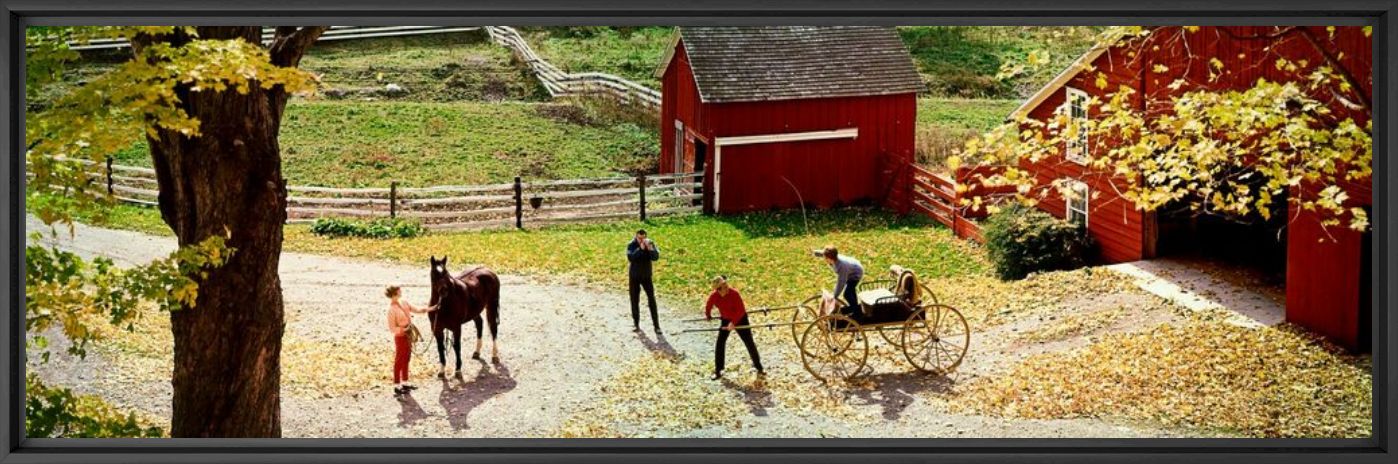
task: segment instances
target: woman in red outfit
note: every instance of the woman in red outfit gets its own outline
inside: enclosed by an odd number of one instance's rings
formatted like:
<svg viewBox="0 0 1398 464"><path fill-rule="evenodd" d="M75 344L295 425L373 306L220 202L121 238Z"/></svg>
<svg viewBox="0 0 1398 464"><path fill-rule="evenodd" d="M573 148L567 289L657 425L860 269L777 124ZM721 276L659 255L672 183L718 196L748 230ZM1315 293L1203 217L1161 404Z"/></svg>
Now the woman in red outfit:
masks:
<svg viewBox="0 0 1398 464"><path fill-rule="evenodd" d="M705 319L712 319L712 309L718 307L721 324L716 343L715 360L715 369L712 377L713 381L721 378L724 365L727 338L731 332L736 331L746 347L758 375L765 375L750 328L744 327L750 325L746 312L744 303L738 291L728 286L725 276L719 275L712 280L714 290L708 298L705 307Z"/></svg>
<svg viewBox="0 0 1398 464"><path fill-rule="evenodd" d="M391 300L388 315L388 326L394 337L395 352L393 369L394 391L395 395L401 395L416 387L408 382L408 369L411 353L410 327L412 313L426 313L436 308L420 309L405 301L400 301L401 289L397 286L391 286L386 289L385 295Z"/></svg>

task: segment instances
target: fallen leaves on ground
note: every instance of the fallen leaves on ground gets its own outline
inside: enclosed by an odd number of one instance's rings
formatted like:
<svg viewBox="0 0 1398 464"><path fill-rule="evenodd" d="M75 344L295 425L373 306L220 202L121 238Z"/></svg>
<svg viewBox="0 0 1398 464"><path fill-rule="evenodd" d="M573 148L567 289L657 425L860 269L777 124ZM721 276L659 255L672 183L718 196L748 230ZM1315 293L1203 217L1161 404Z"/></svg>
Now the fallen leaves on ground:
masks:
<svg viewBox="0 0 1398 464"><path fill-rule="evenodd" d="M954 409L1012 417L1032 418L1121 417L1151 421L1167 425L1218 429L1256 437L1369 437L1372 402L1369 358L1345 355L1336 348L1293 326L1250 328L1223 322L1221 317L1200 316L1180 326L1162 325L1143 332L1110 336L1078 351L1032 356L1005 375L975 384L951 405Z"/></svg>
<svg viewBox="0 0 1398 464"><path fill-rule="evenodd" d="M1023 341L1032 342L1045 342L1059 340L1070 337L1094 332L1111 325L1128 313L1125 307L1118 307L1081 314L1071 314L1019 334L1016 338Z"/></svg>

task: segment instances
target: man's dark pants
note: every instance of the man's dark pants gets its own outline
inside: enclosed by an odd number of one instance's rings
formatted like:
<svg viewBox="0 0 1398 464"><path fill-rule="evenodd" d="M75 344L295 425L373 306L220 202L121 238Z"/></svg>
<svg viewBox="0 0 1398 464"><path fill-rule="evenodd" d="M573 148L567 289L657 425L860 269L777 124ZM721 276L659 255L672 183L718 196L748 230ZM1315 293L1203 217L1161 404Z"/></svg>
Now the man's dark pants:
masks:
<svg viewBox="0 0 1398 464"><path fill-rule="evenodd" d="M735 329L739 337L744 343L755 368L760 371L763 370L759 355L750 328ZM720 373L723 369L725 361L726 342L731 330L719 330L716 343L715 356L715 373ZM745 315L736 322L735 326L746 326L750 325L748 317ZM720 319L720 327L727 327L731 321Z"/></svg>
<svg viewBox="0 0 1398 464"><path fill-rule="evenodd" d="M639 307L639 296L642 289L645 291L653 324L655 328L659 328L657 313L657 305L654 293L654 288L652 280L648 278L643 279L637 278L632 278L629 282L629 291L631 307L631 313L633 317L633 324L638 327L640 314Z"/></svg>

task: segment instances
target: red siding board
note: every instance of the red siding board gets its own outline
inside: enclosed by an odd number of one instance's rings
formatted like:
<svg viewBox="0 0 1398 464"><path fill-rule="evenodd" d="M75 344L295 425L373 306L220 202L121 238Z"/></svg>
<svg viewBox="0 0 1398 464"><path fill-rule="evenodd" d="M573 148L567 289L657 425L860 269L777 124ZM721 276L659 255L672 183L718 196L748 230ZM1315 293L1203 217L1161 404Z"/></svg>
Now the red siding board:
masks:
<svg viewBox="0 0 1398 464"><path fill-rule="evenodd" d="M1294 81L1295 77L1276 67L1277 59L1284 56L1293 61L1305 60L1313 66L1326 60L1305 38L1295 33L1279 39L1256 39L1277 30L1271 27L1204 27L1191 34L1178 27L1165 27L1148 37L1141 56L1130 56L1124 47L1115 47L1092 62L1093 69L1079 74L1066 85L1101 98L1123 86L1138 90L1138 108L1147 101L1160 102L1147 109L1148 115L1169 110L1169 97L1196 90L1239 90L1249 88L1262 78L1275 82ZM1366 321L1359 321L1361 248L1363 235L1347 230L1321 230L1317 218L1293 211L1294 218L1288 228L1287 319L1317 331L1353 349ZM1104 197L1094 199L1089 231L1100 242L1103 259L1112 262L1147 258L1146 242L1152 231L1145 224L1146 216L1120 198L1114 198L1108 182L1060 159L1027 166L1043 181L1064 177L1081 178ZM1306 29L1324 49L1343 52L1338 64L1357 78L1366 98L1372 98L1372 39L1358 27L1336 27L1333 34L1326 27L1314 26ZM1028 112L1031 119L1048 119L1065 98L1061 89ZM1349 183L1344 186L1357 206L1371 205L1371 181ZM1332 110L1364 124L1370 117L1369 110L1354 110L1333 104ZM1039 205L1049 213L1063 215L1063 201L1053 194ZM1120 220L1100 222L1097 203L1113 210L1121 210ZM1174 90L1169 86L1179 78L1189 83ZM1107 80L1105 88L1096 85L1099 71ZM1217 58L1224 66L1216 67L1209 62ZM1329 101L1328 95L1316 95L1323 101Z"/></svg>

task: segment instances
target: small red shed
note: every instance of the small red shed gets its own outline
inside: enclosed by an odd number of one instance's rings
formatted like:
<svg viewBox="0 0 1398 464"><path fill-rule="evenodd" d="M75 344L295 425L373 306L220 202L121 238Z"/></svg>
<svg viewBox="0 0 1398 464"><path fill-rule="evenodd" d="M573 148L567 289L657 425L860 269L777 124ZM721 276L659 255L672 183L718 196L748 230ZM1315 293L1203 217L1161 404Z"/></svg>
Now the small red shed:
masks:
<svg viewBox="0 0 1398 464"><path fill-rule="evenodd" d="M1260 78L1279 83L1296 79L1276 65L1278 58L1333 65L1355 76L1364 99L1372 99L1372 39L1362 27L1316 27L1231 26L1190 28L1161 26L1147 35L1114 45L1094 47L1012 113L1011 120L1026 118L1048 120L1061 110L1074 117L1091 118L1097 110L1086 103L1093 97L1103 98L1123 86L1135 89L1136 105L1148 115L1170 110L1170 97L1195 90L1241 90L1253 86ZM1316 214L1290 205L1280 224L1273 225L1271 235L1254 238L1270 243L1286 277L1286 319L1329 337L1352 350L1368 350L1370 291L1370 235L1339 227L1322 228ZM1135 261L1169 254L1172 243L1186 242L1190 245L1218 239L1216 232L1200 232L1198 223L1183 223L1164 212L1144 212L1114 193L1115 175L1089 168L1079 161L1088 157L1068 155L1108 149L1110 141L1086 141L1065 149L1062 156L1024 165L1038 176L1041 186L1061 177L1076 180L1074 188L1096 195L1069 205L1061 196L1051 195L1039 204L1041 208L1055 215L1085 222L1091 235L1099 242L1102 258L1108 262ZM1322 95L1321 101L1334 101L1331 111L1353 117L1362 127L1371 117L1369 110ZM1370 180L1344 186L1355 206L1370 207Z"/></svg>
<svg viewBox="0 0 1398 464"><path fill-rule="evenodd" d="M656 75L662 79L660 172L665 173L704 172L704 207L707 212L730 213L805 205L820 207L889 200L897 169L913 161L916 94L924 88L911 58L893 27L783 27L682 27Z"/></svg>

